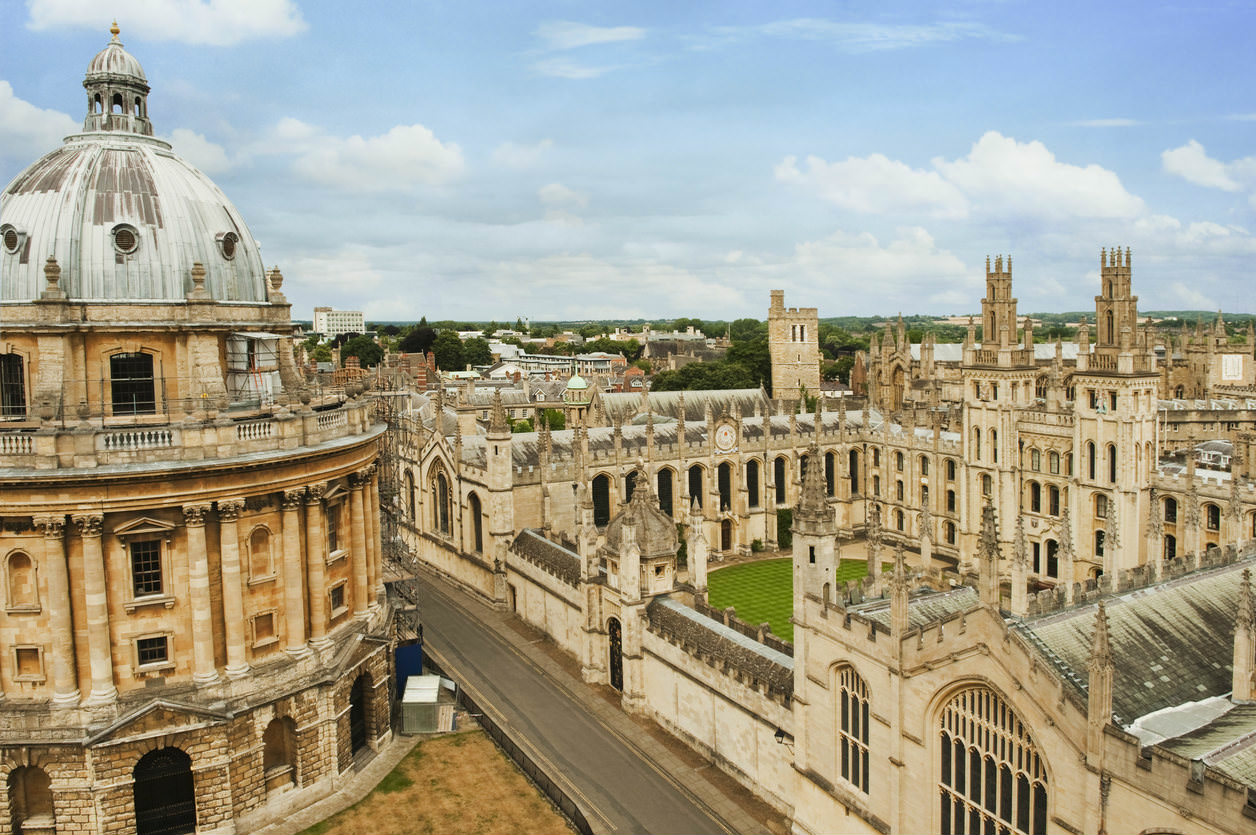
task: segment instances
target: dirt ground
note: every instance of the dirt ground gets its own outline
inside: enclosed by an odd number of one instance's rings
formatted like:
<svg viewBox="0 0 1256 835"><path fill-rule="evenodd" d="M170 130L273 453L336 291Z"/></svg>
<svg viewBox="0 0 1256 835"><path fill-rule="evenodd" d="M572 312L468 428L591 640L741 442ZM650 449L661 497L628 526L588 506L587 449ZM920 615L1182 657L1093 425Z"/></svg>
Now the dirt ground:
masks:
<svg viewBox="0 0 1256 835"><path fill-rule="evenodd" d="M573 831L561 815L482 731L478 729L424 740L361 802L300 834L304 835L493 835L497 833L519 833L523 835L570 835Z"/></svg>

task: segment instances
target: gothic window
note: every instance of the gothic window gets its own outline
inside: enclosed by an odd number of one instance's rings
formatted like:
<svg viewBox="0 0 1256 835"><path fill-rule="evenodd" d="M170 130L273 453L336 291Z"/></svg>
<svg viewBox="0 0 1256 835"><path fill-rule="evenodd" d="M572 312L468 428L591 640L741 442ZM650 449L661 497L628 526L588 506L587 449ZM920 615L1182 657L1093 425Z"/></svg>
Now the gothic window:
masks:
<svg viewBox="0 0 1256 835"><path fill-rule="evenodd" d="M610 477L604 474L600 474L593 479L591 489L594 514L594 524L599 527L605 526L609 522L610 516Z"/></svg>
<svg viewBox="0 0 1256 835"><path fill-rule="evenodd" d="M879 497L881 494L880 475L873 475L873 495Z"/></svg>
<svg viewBox="0 0 1256 835"><path fill-rule="evenodd" d="M1086 442L1087 470L1087 474L1090 479L1095 479L1096 475L1096 450L1094 442Z"/></svg>
<svg viewBox="0 0 1256 835"><path fill-rule="evenodd" d="M1102 494L1096 494L1094 500L1094 507L1095 517L1101 519L1106 519L1108 516L1108 499L1106 495Z"/></svg>
<svg viewBox="0 0 1256 835"><path fill-rule="evenodd" d="M775 498L777 506L785 504L786 500L786 462L784 457L777 457L774 462Z"/></svg>
<svg viewBox="0 0 1256 835"><path fill-rule="evenodd" d="M860 489L860 469L859 452L853 449L849 451L848 459L850 490L852 496L859 495Z"/></svg>
<svg viewBox="0 0 1256 835"><path fill-rule="evenodd" d="M872 464L875 468L880 466L880 449L877 447L873 447L872 452Z"/></svg>
<svg viewBox="0 0 1256 835"><path fill-rule="evenodd" d="M751 459L746 464L746 482L748 506L754 508L760 506L759 469L759 465L757 459Z"/></svg>
<svg viewBox="0 0 1256 835"><path fill-rule="evenodd" d="M956 512L956 492L953 490L946 490L946 508L948 512Z"/></svg>
<svg viewBox="0 0 1256 835"><path fill-rule="evenodd" d="M153 355L145 353L119 353L110 357L110 377L112 414L117 415L145 415L154 414L156 409Z"/></svg>
<svg viewBox="0 0 1256 835"><path fill-rule="evenodd" d="M838 735L840 770L841 777L866 794L869 790L869 693L865 681L850 667L842 667L837 674L837 691L839 722L839 731Z"/></svg>
<svg viewBox="0 0 1256 835"><path fill-rule="evenodd" d="M1176 537L1171 534L1165 534L1163 544L1163 551L1164 559L1174 559L1176 556Z"/></svg>
<svg viewBox="0 0 1256 835"><path fill-rule="evenodd" d="M948 521L944 525L944 537L947 544L954 545L956 541L956 528L954 524Z"/></svg>
<svg viewBox="0 0 1256 835"><path fill-rule="evenodd" d="M1018 835L1038 835L1047 831L1048 809L1046 768L1029 731L1016 714L996 692L984 687L973 687L961 691L949 700L940 716L939 758L940 831L945 835L959 835L963 833L1014 833Z"/></svg>
<svg viewBox="0 0 1256 835"><path fill-rule="evenodd" d="M133 541L128 545L129 551L133 589L133 597L138 598L153 595L160 595L163 590L161 551L161 543L159 539Z"/></svg>
<svg viewBox="0 0 1256 835"><path fill-rule="evenodd" d="M660 508L669 517L673 516L673 495L674 473L671 469L665 468L660 470L657 475L657 492Z"/></svg>
<svg viewBox="0 0 1256 835"><path fill-rule="evenodd" d="M443 472L438 472L433 482L433 524L436 531L447 536L450 534L450 520L451 514L449 481ZM328 516L329 522L331 515L330 510Z"/></svg>
<svg viewBox="0 0 1256 835"><path fill-rule="evenodd" d="M929 503L929 490L928 486L922 484L920 488L920 505L927 508Z"/></svg>
<svg viewBox="0 0 1256 835"><path fill-rule="evenodd" d="M1048 577L1055 578L1059 577L1058 560L1058 554L1059 546L1057 541L1048 539L1046 542L1046 573Z"/></svg>
<svg viewBox="0 0 1256 835"><path fill-rule="evenodd" d="M1041 452L1035 448L1030 450L1030 465L1032 470L1036 472L1040 471L1041 467Z"/></svg>
<svg viewBox="0 0 1256 835"><path fill-rule="evenodd" d="M983 474L981 477L981 488L983 496L991 497L993 493L992 486L992 479L989 475Z"/></svg>
<svg viewBox="0 0 1256 835"><path fill-rule="evenodd" d="M1105 531L1101 529L1094 532L1094 556L1099 557L1104 557Z"/></svg>
<svg viewBox="0 0 1256 835"><path fill-rule="evenodd" d="M1041 573L1041 546L1039 542L1032 542L1032 572L1036 574Z"/></svg>
<svg viewBox="0 0 1256 835"><path fill-rule="evenodd" d="M991 458L992 462L997 463L999 459L998 454L998 434L996 429L989 429L989 442Z"/></svg>
<svg viewBox="0 0 1256 835"><path fill-rule="evenodd" d="M900 502L904 501L904 483L901 479L896 481L896 500Z"/></svg>
<svg viewBox="0 0 1256 835"><path fill-rule="evenodd" d="M483 544L483 518L482 503L477 494L471 493L468 498L468 504L473 545L475 553L482 553L484 549Z"/></svg>
<svg viewBox="0 0 1256 835"><path fill-rule="evenodd" d="M895 469L899 472L903 472L904 468L904 457L902 452L895 452Z"/></svg>
<svg viewBox="0 0 1256 835"><path fill-rule="evenodd" d="M1209 503L1205 507L1207 529L1211 531L1219 531L1221 518L1220 507L1217 505Z"/></svg>
<svg viewBox="0 0 1256 835"><path fill-rule="evenodd" d="M8 557L6 568L6 574L8 597L7 606L12 609L30 609L38 607L38 596L34 564L29 556L22 552L15 552Z"/></svg>
<svg viewBox="0 0 1256 835"><path fill-rule="evenodd" d="M1048 468L1050 473L1057 475L1060 473L1060 455L1056 452L1053 451L1048 453Z"/></svg>
<svg viewBox="0 0 1256 835"><path fill-rule="evenodd" d="M826 494L831 497L835 494L835 481L836 457L833 452L827 452L824 457Z"/></svg>
<svg viewBox="0 0 1256 835"><path fill-rule="evenodd" d="M971 452L973 461L980 461L982 458L982 452L981 448L982 438L980 428L974 427L972 430L972 447Z"/></svg>
<svg viewBox="0 0 1256 835"><path fill-rule="evenodd" d="M956 477L957 468L955 460L947 458L946 463L946 479L949 481L954 481Z"/></svg>
<svg viewBox="0 0 1256 835"><path fill-rule="evenodd" d="M1060 516L1060 506L1061 492L1058 486L1052 485L1048 487L1048 511L1050 516Z"/></svg>
<svg viewBox="0 0 1256 835"><path fill-rule="evenodd" d="M1064 458L1065 464L1065 475L1069 476L1073 476L1073 455L1071 452L1065 454Z"/></svg>
<svg viewBox="0 0 1256 835"><path fill-rule="evenodd" d="M689 496L696 501L699 507L704 507L703 472L703 468L699 465L695 464L688 469L688 484ZM784 489L782 486L778 486L778 490Z"/></svg>
<svg viewBox="0 0 1256 835"><path fill-rule="evenodd" d="M905 518L902 510L895 510L895 526L898 531L903 531L905 528Z"/></svg>
<svg viewBox="0 0 1256 835"><path fill-rule="evenodd" d="M274 570L271 548L271 539L269 530L263 526L258 526L250 533L248 541L248 562L250 579L258 579L273 576Z"/></svg>
<svg viewBox="0 0 1256 835"><path fill-rule="evenodd" d="M717 484L719 496L719 508L721 512L731 510L732 481L731 468L727 462L723 462L718 466L717 473Z"/></svg>
<svg viewBox="0 0 1256 835"><path fill-rule="evenodd" d="M920 475L926 478L929 474L929 460L927 456L922 455L919 459L919 465Z"/></svg>
<svg viewBox="0 0 1256 835"><path fill-rule="evenodd" d="M1107 445L1108 469L1109 469L1108 476L1109 483L1115 484L1117 480L1117 452L1114 444Z"/></svg>
<svg viewBox="0 0 1256 835"><path fill-rule="evenodd" d="M19 420L26 417L26 406L24 365L23 358L16 353L0 354L0 419Z"/></svg>
<svg viewBox="0 0 1256 835"><path fill-rule="evenodd" d="M1041 512L1041 485L1036 482L1029 482L1030 511L1036 513Z"/></svg>
<svg viewBox="0 0 1256 835"><path fill-rule="evenodd" d="M413 474L408 471L405 474L405 495L406 509L408 513L408 520L413 524L416 520L415 484Z"/></svg>

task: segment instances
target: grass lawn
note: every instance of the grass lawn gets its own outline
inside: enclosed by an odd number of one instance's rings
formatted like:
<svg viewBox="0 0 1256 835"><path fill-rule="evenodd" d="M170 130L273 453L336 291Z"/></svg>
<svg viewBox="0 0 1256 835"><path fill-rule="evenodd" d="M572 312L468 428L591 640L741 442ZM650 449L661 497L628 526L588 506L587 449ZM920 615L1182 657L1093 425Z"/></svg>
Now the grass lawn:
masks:
<svg viewBox="0 0 1256 835"><path fill-rule="evenodd" d="M572 832L566 821L484 733L479 729L424 740L361 802L304 831L301 835L418 835L422 833L447 833L451 835L490 835L494 833L522 833L526 835L568 835Z"/></svg>
<svg viewBox="0 0 1256 835"><path fill-rule="evenodd" d="M793 641L792 608L792 559L785 558L751 562L714 571L708 576L708 599L711 606L717 609L733 606L738 617L751 624L768 622L773 633L788 641ZM835 578L839 583L862 577L866 571L866 561L859 559L842 559ZM893 564L883 563L883 569L891 568Z"/></svg>

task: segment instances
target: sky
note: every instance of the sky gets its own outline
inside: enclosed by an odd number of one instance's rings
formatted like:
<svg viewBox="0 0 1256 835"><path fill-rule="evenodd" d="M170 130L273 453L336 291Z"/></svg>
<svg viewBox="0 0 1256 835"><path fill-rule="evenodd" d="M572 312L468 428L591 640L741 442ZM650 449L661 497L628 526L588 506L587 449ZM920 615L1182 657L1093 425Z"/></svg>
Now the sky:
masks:
<svg viewBox="0 0 1256 835"><path fill-rule="evenodd" d="M145 67L154 130L225 190L262 244L265 263L281 267L294 318L309 319L316 304L363 311L373 321L652 318L766 318L770 289L784 289L788 306L818 306L821 316L967 313L980 310L986 256L1009 254L1021 313L1093 309L1102 247L1130 247L1140 308L1256 312L1251 290L1256 276L1256 6L1246 2L810 2L480 2L469 0L346 3L265 0L0 0L0 184L80 130L85 111L82 76L116 16L124 45Z"/></svg>

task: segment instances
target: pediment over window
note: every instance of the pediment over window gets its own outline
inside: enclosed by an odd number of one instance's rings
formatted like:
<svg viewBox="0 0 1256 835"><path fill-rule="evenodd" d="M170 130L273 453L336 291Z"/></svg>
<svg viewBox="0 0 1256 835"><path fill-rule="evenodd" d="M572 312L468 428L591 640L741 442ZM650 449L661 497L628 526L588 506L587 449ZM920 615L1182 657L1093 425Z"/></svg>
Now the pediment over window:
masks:
<svg viewBox="0 0 1256 835"><path fill-rule="evenodd" d="M175 527L172 523L149 517L139 517L113 528L113 534L120 538L132 538L146 536L168 537Z"/></svg>

